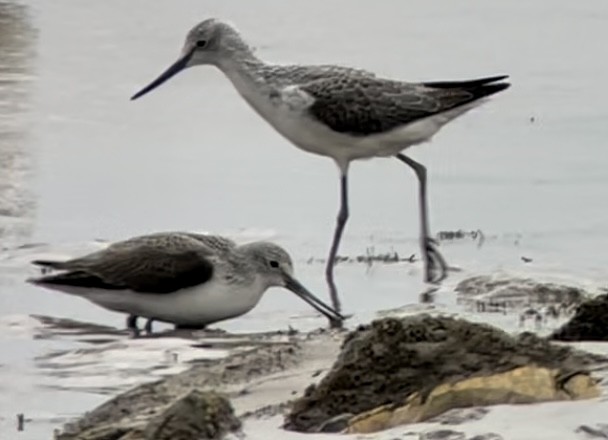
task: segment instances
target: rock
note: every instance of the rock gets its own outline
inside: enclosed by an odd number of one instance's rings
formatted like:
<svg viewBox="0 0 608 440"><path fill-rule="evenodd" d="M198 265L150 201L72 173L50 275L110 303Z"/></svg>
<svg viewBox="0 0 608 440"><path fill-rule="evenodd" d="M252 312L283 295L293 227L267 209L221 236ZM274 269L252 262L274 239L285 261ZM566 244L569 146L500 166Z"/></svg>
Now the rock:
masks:
<svg viewBox="0 0 608 440"><path fill-rule="evenodd" d="M214 392L204 392L193 390L169 406L163 413L151 420L143 430L142 440L215 440L223 438L226 433L240 430L241 423L235 416L231 405L228 399Z"/></svg>
<svg viewBox="0 0 608 440"><path fill-rule="evenodd" d="M318 432L329 433L338 433L344 431L349 425L350 420L355 416L349 413L344 413L331 418L323 423L319 428Z"/></svg>
<svg viewBox="0 0 608 440"><path fill-rule="evenodd" d="M482 275L469 278L460 282L455 289L459 296L458 299L459 303L473 305L480 311L488 311L487 307L498 306L505 308L522 308L530 305L543 306L554 306L564 308L568 308L581 302L586 298L587 294L580 288L571 286L545 282L541 282L528 278L510 277L502 275Z"/></svg>
<svg viewBox="0 0 608 440"><path fill-rule="evenodd" d="M484 407L475 407L473 408L457 408L449 410L444 413L430 419L429 422L434 423L439 423L443 425L456 425L469 422L480 420L488 414L489 409Z"/></svg>
<svg viewBox="0 0 608 440"><path fill-rule="evenodd" d="M466 436L465 433L452 430L441 429L441 430L428 431L420 434L419 436L419 440L465 440Z"/></svg>
<svg viewBox="0 0 608 440"><path fill-rule="evenodd" d="M608 341L608 294L604 294L596 297L585 302L578 306L572 319L553 333L551 339L566 341L582 341L586 340L597 341Z"/></svg>
<svg viewBox="0 0 608 440"><path fill-rule="evenodd" d="M238 431L241 427L241 423L234 414L232 406L227 398L215 392L192 390L174 402L162 412L149 420L146 425L131 429L102 425L97 428L92 429L77 437L80 440L192 440L221 440L227 433Z"/></svg>
<svg viewBox="0 0 608 440"><path fill-rule="evenodd" d="M496 433L484 433L486 434L475 435L475 436L468 439L469 440L504 440L502 436Z"/></svg>
<svg viewBox="0 0 608 440"><path fill-rule="evenodd" d="M290 406L290 402L283 402L278 404L265 405L261 407L251 411L247 411L243 413L239 416L241 420L254 419L266 419L271 418L279 414L284 414Z"/></svg>
<svg viewBox="0 0 608 440"><path fill-rule="evenodd" d="M595 382L586 373L576 374L563 383L558 370L531 366L526 366L495 375L470 378L452 384L448 383L442 384L435 388L426 398L419 393L415 393L408 398L403 406L384 406L359 415L350 421L347 433L368 433L390 428L405 424L423 422L451 408L505 404L532 403L560 400L572 400L597 397L601 394ZM577 384L572 386L573 380Z"/></svg>
<svg viewBox="0 0 608 440"><path fill-rule="evenodd" d="M447 317L432 317L424 314L403 319L386 318L361 327L347 335L340 354L333 367L316 386L310 386L303 397L295 401L285 423L287 429L304 432L316 432L324 422L340 414L349 413L359 415L374 410L375 418L368 418L373 426L365 428L370 431L382 429L390 422L394 410L407 404L411 395L421 408L431 394L443 390L442 397L458 402L448 390L465 380L504 373L523 367L534 366L554 371L560 379L573 377L596 361L597 357L579 352L563 346L556 346L530 333L515 337L490 326ZM510 397L509 392L495 386L495 396ZM452 408L437 401L436 407L444 411ZM440 412L434 410L424 413L428 417L437 416ZM478 387L493 388L477 378ZM465 402L467 393L460 393ZM551 397L547 390L544 395ZM540 375L541 370L533 370Z"/></svg>
<svg viewBox="0 0 608 440"><path fill-rule="evenodd" d="M154 426L154 420L165 417L168 411L181 401L181 405L187 405L189 401L184 402L182 398L194 390L211 390L221 388L230 384L245 383L255 378L283 370L296 364L300 354L299 344L282 342L277 345L271 344L240 351L227 358L201 361L190 369L182 373L151 383L140 385L108 401L75 421L65 425L62 432L57 434L56 440L132 440L139 439Z"/></svg>

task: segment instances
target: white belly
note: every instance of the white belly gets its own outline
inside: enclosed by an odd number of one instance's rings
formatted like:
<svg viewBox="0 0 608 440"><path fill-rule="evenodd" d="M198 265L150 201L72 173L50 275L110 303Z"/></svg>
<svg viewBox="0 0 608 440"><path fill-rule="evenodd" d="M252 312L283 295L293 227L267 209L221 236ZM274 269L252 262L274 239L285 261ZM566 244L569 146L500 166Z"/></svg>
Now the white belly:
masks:
<svg viewBox="0 0 608 440"><path fill-rule="evenodd" d="M245 314L255 306L263 294L263 290L259 284L255 285L250 284L241 288L212 282L203 286L184 289L168 294L146 294L125 290L102 290L98 289L74 290L61 289L62 291L80 296L98 305L111 310L182 325L194 325L201 326L228 319Z"/></svg>

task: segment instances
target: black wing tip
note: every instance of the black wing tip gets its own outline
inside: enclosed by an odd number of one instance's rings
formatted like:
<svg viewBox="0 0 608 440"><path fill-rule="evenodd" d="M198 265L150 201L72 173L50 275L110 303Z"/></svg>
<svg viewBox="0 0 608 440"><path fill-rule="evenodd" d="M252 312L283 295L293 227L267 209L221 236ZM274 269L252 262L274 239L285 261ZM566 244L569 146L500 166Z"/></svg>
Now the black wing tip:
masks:
<svg viewBox="0 0 608 440"><path fill-rule="evenodd" d="M32 263L31 264L38 266L47 267L55 267L61 264L61 262L52 260L34 260L30 262Z"/></svg>
<svg viewBox="0 0 608 440"><path fill-rule="evenodd" d="M489 96L498 93L507 89L512 85L507 82L497 82L495 83L486 84L475 89L471 91L479 98Z"/></svg>
<svg viewBox="0 0 608 440"><path fill-rule="evenodd" d="M490 89L498 91L500 91L508 89L512 84L508 82L495 82L497 83L493 83L482 86L482 88Z"/></svg>
<svg viewBox="0 0 608 440"><path fill-rule="evenodd" d="M66 272L39 277L29 278L25 281L31 284L52 289L71 288L92 289L115 290L121 290L125 287L111 284L106 282L97 276L80 271L75 271L71 272Z"/></svg>
<svg viewBox="0 0 608 440"><path fill-rule="evenodd" d="M34 285L44 285L45 283L45 277L30 277L25 280L26 283Z"/></svg>
<svg viewBox="0 0 608 440"><path fill-rule="evenodd" d="M510 86L510 83L498 82L508 80L509 75L504 74L502 75L498 75L470 80L452 81L435 81L422 83L427 87L445 89L458 88L467 90L485 87L502 85L502 91Z"/></svg>
<svg viewBox="0 0 608 440"><path fill-rule="evenodd" d="M27 283L35 285L44 286L55 284L61 284L57 282L59 276L60 277L64 275L65 274L56 274L54 275L46 275L35 277L30 277L26 279Z"/></svg>
<svg viewBox="0 0 608 440"><path fill-rule="evenodd" d="M483 78L477 81L483 81L483 84L487 84L494 83L496 82L505 80L509 78L509 75L505 74L501 75Z"/></svg>

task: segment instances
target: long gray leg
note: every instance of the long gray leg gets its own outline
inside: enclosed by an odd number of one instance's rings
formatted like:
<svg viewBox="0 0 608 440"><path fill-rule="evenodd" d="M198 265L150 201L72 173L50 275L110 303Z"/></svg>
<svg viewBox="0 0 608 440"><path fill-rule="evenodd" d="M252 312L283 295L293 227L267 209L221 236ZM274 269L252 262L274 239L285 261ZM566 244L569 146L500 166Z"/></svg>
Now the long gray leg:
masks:
<svg viewBox="0 0 608 440"><path fill-rule="evenodd" d="M154 320L154 318L148 318L148 320L147 320L144 328L145 332L149 335L152 334L153 330L152 327Z"/></svg>
<svg viewBox="0 0 608 440"><path fill-rule="evenodd" d="M337 311L341 311L341 306L337 290L334 279L334 271L335 261L339 247L344 228L349 216L348 199L348 180L347 173L342 173L340 181L341 185L340 196L340 206L335 229L326 268L326 280L329 287L332 304L333 308ZM330 324L332 328L342 328L342 322L330 320Z"/></svg>
<svg viewBox="0 0 608 440"><path fill-rule="evenodd" d="M413 169L419 181L419 203L421 230L420 242L423 259L425 266L425 281L431 283L439 283L447 277L447 264L437 248L437 242L430 236L428 216L427 191L427 172L425 167L419 163L399 152L395 157Z"/></svg>
<svg viewBox="0 0 608 440"><path fill-rule="evenodd" d="M134 315L129 315L127 318L126 323L127 329L128 329L133 332L134 336L139 336L139 330L137 326L138 316Z"/></svg>

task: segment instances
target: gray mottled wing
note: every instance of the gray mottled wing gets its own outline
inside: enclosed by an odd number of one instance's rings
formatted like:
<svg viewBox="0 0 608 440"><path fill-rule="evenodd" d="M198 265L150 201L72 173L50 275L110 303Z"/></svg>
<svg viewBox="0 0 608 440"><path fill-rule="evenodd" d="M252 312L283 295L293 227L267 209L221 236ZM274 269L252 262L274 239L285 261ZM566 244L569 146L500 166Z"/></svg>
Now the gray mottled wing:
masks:
<svg viewBox="0 0 608 440"><path fill-rule="evenodd" d="M136 249L144 245L157 246L165 248L171 248L183 241L183 237L187 237L198 241L203 245L208 248L219 253L228 252L236 247L236 242L221 236L179 231L175 232L161 232L139 236L110 244L106 249L88 254L84 256L68 260L33 260L32 264L59 270L63 269L67 270L72 269L76 269L84 265L85 266L105 257L108 250L115 252L120 251L127 252L132 249Z"/></svg>
<svg viewBox="0 0 608 440"><path fill-rule="evenodd" d="M95 262L100 258L106 258L108 252L112 252L112 254L138 252L142 249L149 249L154 248L161 249L165 252L172 252L176 250L188 249L193 247L198 250L207 249L211 254L215 251L221 253L232 249L237 246L233 241L220 236L208 235L189 232L175 231L177 232L161 232L134 237L129 239L112 243L106 249L64 262L61 268L72 269Z"/></svg>
<svg viewBox="0 0 608 440"><path fill-rule="evenodd" d="M60 268L68 272L42 277L35 281L39 284L59 284L80 287L112 289L127 289L139 292L163 294L205 283L213 277L213 250L205 246L198 240L187 235L171 234L158 235L154 234L115 243L106 249L63 263Z"/></svg>
<svg viewBox="0 0 608 440"><path fill-rule="evenodd" d="M406 83L363 76L355 77L345 74L300 85L299 88L314 98L314 102L308 109L311 116L338 132L361 136L385 132L400 126L450 109L477 99L475 93L462 88L435 88L417 84Z"/></svg>
<svg viewBox="0 0 608 440"><path fill-rule="evenodd" d="M149 244L165 248L173 248L177 246L181 247L184 246L184 237L194 239L210 249L224 249L233 248L237 245L231 240L220 236L181 231L173 231L169 232L160 232L134 237L126 240L113 243L110 248L126 248L134 246L139 246L143 244Z"/></svg>
<svg viewBox="0 0 608 440"><path fill-rule="evenodd" d="M233 241L224 237L215 235L210 235L187 232L181 234L187 236L201 242L201 243L210 248L220 252L226 252L230 251L238 245Z"/></svg>

